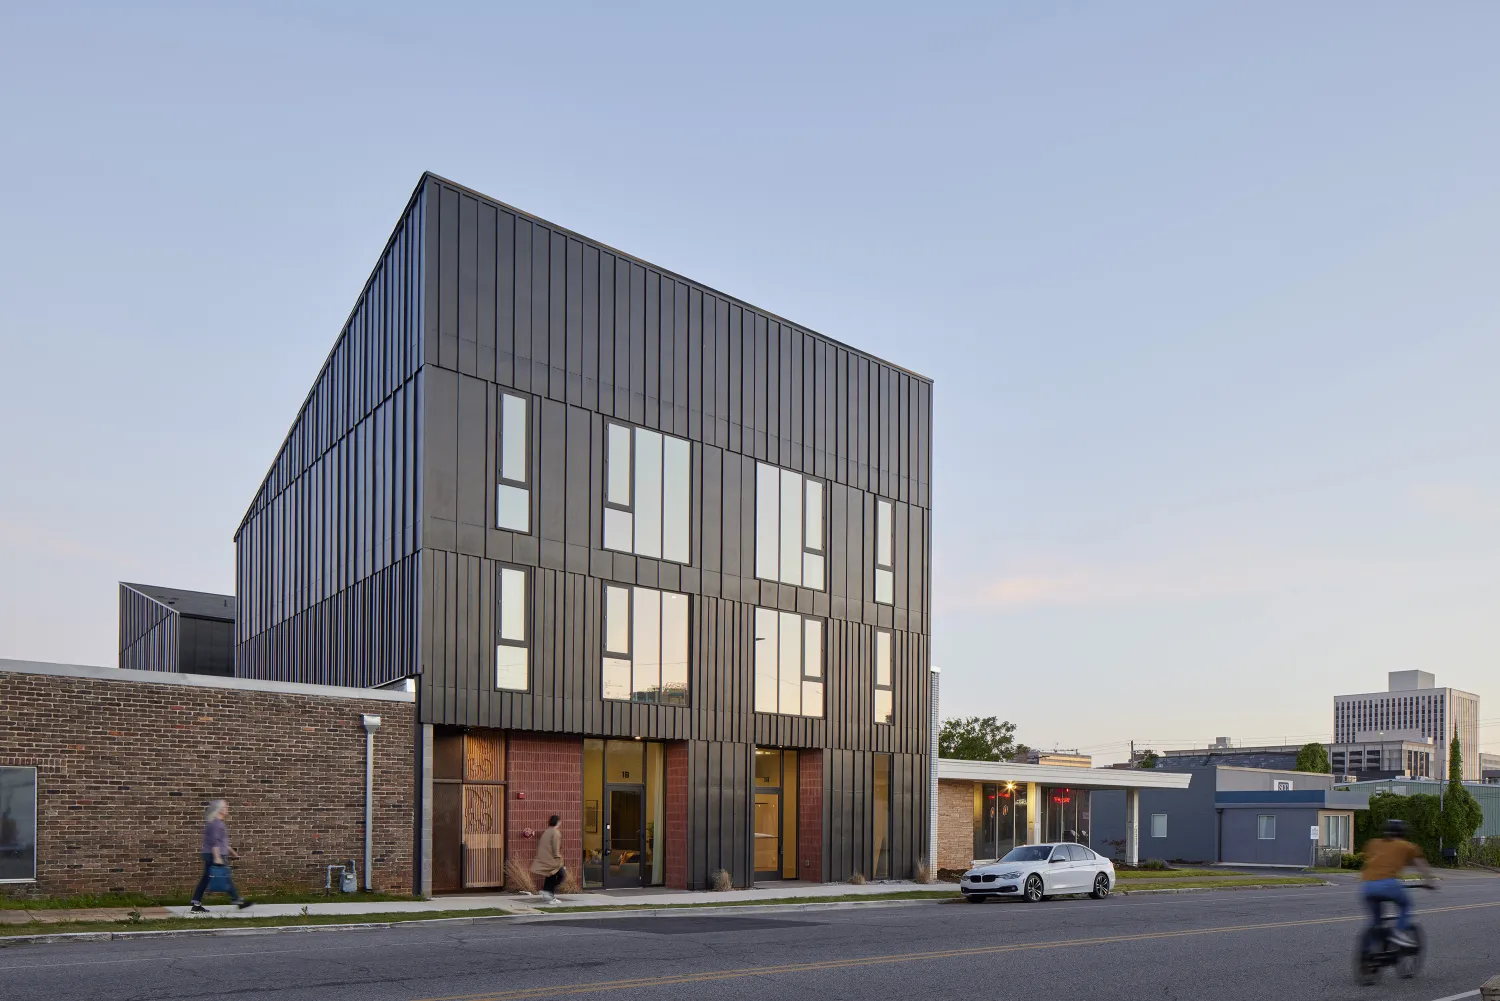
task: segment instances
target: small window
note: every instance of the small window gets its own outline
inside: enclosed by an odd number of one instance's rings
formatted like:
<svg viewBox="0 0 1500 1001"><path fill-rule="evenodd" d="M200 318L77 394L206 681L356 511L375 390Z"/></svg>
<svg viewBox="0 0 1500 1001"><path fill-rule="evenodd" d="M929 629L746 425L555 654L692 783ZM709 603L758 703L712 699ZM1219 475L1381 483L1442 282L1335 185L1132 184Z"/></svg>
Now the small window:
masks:
<svg viewBox="0 0 1500 1001"><path fill-rule="evenodd" d="M37 801L37 768L28 766L0 767L0 884L34 882L36 878Z"/></svg>
<svg viewBox="0 0 1500 1001"><path fill-rule="evenodd" d="M886 630L876 630L874 705L874 717L876 723L889 724L893 723L893 634Z"/></svg>
<svg viewBox="0 0 1500 1001"><path fill-rule="evenodd" d="M688 441L643 428L633 428L611 422L606 425L604 520L602 544L606 549L686 564L691 563L691 447Z"/></svg>
<svg viewBox="0 0 1500 1001"><path fill-rule="evenodd" d="M755 710L759 712L819 717L824 715L823 684L823 620L758 607L754 614L754 657Z"/></svg>
<svg viewBox="0 0 1500 1001"><path fill-rule="evenodd" d="M1258 840L1276 840L1276 817L1273 815L1259 815L1257 818L1257 834Z"/></svg>
<svg viewBox="0 0 1500 1001"><path fill-rule="evenodd" d="M602 659L602 695L603 699L675 705L687 705L689 632L687 595L644 588L606 585L604 597L604 647Z"/></svg>
<svg viewBox="0 0 1500 1001"><path fill-rule="evenodd" d="M1089 862L1094 861L1096 857L1095 853L1085 846L1074 844L1070 849L1073 855L1074 861Z"/></svg>
<svg viewBox="0 0 1500 1001"><path fill-rule="evenodd" d="M764 463L756 463L756 578L821 590L825 589L825 511L823 482Z"/></svg>
<svg viewBox="0 0 1500 1001"><path fill-rule="evenodd" d="M894 518L893 505L889 500L877 499L875 601L889 605L894 603L894 571L893 566L894 538Z"/></svg>
<svg viewBox="0 0 1500 1001"><path fill-rule="evenodd" d="M1153 838L1166 838L1168 827L1168 815L1164 813L1159 814L1152 814L1150 822L1150 836Z"/></svg>
<svg viewBox="0 0 1500 1001"><path fill-rule="evenodd" d="M502 529L524 533L530 533L530 478L528 416L528 402L526 398L508 393L502 393L500 409L500 451L498 464L499 482L497 489L497 526Z"/></svg>
<svg viewBox="0 0 1500 1001"><path fill-rule="evenodd" d="M497 641L496 680L497 688L504 690L524 691L529 689L529 641L527 588L528 574L524 569L502 565L498 574L497 599Z"/></svg>

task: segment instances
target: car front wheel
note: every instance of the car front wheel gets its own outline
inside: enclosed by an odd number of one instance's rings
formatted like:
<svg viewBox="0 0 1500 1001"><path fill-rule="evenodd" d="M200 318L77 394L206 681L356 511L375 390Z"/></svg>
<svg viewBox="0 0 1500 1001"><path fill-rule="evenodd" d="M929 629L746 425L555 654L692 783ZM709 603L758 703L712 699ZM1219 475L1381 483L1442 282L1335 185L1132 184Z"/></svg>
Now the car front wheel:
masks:
<svg viewBox="0 0 1500 1001"><path fill-rule="evenodd" d="M1042 879L1039 875L1033 874L1027 880L1024 886L1024 897L1027 903L1038 903L1044 899L1044 888Z"/></svg>
<svg viewBox="0 0 1500 1001"><path fill-rule="evenodd" d="M1101 873L1096 876L1091 896L1095 899L1104 899L1108 897L1110 893L1110 884L1107 874Z"/></svg>

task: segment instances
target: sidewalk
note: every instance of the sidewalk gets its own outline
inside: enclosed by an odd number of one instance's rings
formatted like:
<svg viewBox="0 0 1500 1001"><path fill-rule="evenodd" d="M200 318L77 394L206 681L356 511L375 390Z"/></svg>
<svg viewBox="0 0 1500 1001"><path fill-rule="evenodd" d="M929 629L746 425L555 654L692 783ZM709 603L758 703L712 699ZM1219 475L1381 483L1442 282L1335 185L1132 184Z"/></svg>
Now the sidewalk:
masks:
<svg viewBox="0 0 1500 1001"><path fill-rule="evenodd" d="M957 885L941 883L922 885L906 881L871 882L863 885L802 883L791 881L726 892L650 889L598 890L560 896L558 905L542 905L541 896L509 893L447 895L425 900L397 901L365 901L353 894L320 902L301 904L259 904L243 911L229 904L209 905L208 915L194 915L188 906L139 908L140 922L170 918L258 918L452 913L470 911L497 910L518 914L544 914L559 909L584 908L655 907L678 905L732 905L775 900L815 901L832 897L867 896L906 892L951 890L957 897ZM0 924L130 921L134 908L75 908L61 909L0 910Z"/></svg>

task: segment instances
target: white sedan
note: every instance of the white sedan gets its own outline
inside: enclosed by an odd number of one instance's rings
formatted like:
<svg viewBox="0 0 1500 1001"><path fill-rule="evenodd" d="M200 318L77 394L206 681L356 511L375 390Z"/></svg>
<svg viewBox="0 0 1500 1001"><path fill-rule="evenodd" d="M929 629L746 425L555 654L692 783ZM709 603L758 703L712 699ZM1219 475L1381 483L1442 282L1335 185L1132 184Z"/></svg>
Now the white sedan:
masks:
<svg viewBox="0 0 1500 1001"><path fill-rule="evenodd" d="M991 897L1021 897L1032 904L1056 895L1088 893L1096 899L1107 898L1117 882L1112 862L1083 845L1068 843L1017 846L1000 860L976 865L964 874L960 882L960 890L969 903L981 903Z"/></svg>

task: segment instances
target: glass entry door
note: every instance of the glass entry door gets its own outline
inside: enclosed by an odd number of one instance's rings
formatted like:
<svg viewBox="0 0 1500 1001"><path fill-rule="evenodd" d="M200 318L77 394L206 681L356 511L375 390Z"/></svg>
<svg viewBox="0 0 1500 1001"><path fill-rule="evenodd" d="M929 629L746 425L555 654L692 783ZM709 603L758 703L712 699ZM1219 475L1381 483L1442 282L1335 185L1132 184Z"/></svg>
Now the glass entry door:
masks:
<svg viewBox="0 0 1500 1001"><path fill-rule="evenodd" d="M798 752L756 748L755 752L752 828L755 880L795 879L799 877L797 833Z"/></svg>
<svg viewBox="0 0 1500 1001"><path fill-rule="evenodd" d="M605 817L603 882L606 887L638 887L643 885L644 839L644 785L608 785L606 789L606 813Z"/></svg>
<svg viewBox="0 0 1500 1001"><path fill-rule="evenodd" d="M781 840L780 833L781 799L779 790L768 792L757 789L754 798L753 831L755 880L781 879Z"/></svg>

